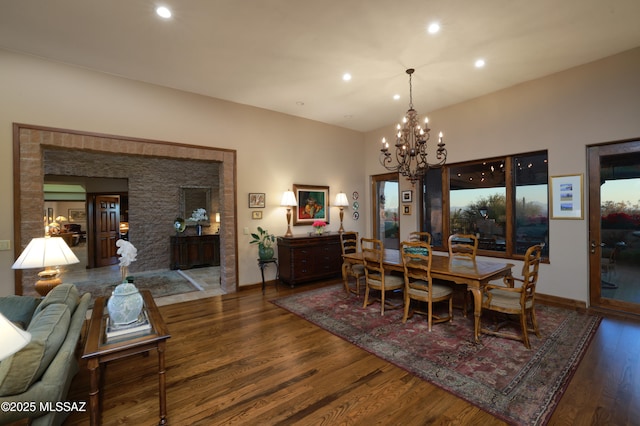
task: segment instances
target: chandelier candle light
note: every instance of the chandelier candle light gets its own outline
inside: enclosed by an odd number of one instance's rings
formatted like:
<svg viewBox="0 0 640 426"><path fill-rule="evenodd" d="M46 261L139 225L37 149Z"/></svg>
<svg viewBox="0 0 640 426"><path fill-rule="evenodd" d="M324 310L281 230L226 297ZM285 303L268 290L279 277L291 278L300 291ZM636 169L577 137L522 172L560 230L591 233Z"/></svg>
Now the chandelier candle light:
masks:
<svg viewBox="0 0 640 426"><path fill-rule="evenodd" d="M424 121L424 128L420 125L416 111L413 106L412 93L412 75L415 69L407 69L406 72L409 76L409 86L410 90L409 109L404 117L402 126L398 123L397 128L395 158L397 164L393 164L392 154L389 150L389 145L385 138L382 139L382 145L380 163L388 170L402 174L414 185L426 173L429 168L438 168L445 164L447 156L442 132L440 132L436 153L436 163L429 163L427 157L427 143L430 138L430 130L428 126L428 117Z"/></svg>

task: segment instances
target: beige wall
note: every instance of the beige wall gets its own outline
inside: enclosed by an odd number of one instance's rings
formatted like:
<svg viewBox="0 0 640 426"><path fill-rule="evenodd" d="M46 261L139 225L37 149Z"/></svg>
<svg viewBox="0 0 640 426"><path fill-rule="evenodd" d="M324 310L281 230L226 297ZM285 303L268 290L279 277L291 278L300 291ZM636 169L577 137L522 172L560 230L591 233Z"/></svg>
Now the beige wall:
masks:
<svg viewBox="0 0 640 426"><path fill-rule="evenodd" d="M360 159L363 148L363 134L281 114L66 66L0 50L0 198L0 240L13 240L13 201L12 122L213 147L233 149L237 151L238 283L246 286L260 281L257 265L257 247L249 245L250 236L243 233L245 227L252 231L259 225L280 236L286 231L285 210L279 206L281 194L294 183L329 186L332 198L341 190L364 192L364 165ZM10 268L15 258L12 251L0 251L0 296L13 293L15 276ZM267 205L262 220L252 220L247 198L249 192L265 192ZM363 232L364 221L353 222L348 213L344 227ZM330 230L338 230L337 208L332 208ZM311 227L295 227L294 233L308 232Z"/></svg>
<svg viewBox="0 0 640 426"><path fill-rule="evenodd" d="M280 236L286 231L285 210L279 206L281 193L294 183L330 185L332 199L338 191L360 192L361 221L353 222L350 209L345 216L345 227L367 235L370 228L369 175L385 172L378 162L380 139L393 133L393 122L365 135L311 121L70 67L0 50L0 197L0 239L13 241L12 148L11 123L16 122L238 150L237 182L239 285L258 283L257 248L248 245L249 237L242 232L246 226L252 232L259 224ZM590 144L640 137L640 48L609 58L430 113L430 121L435 131L444 130L451 162L545 149L549 151L550 175L586 173L585 147ZM588 275L587 220L579 221L550 221L551 264L543 266L540 287L542 293L584 301L588 301ZM0 295L13 292L13 251L1 251L0 256ZM267 204L261 221L252 220L246 197L249 192L266 192ZM415 226L417 215L414 205L414 216L402 217L402 235L406 236ZM330 230L338 230L337 208L332 208ZM293 232L305 232L310 229L296 227ZM418 98L415 109L422 112Z"/></svg>
<svg viewBox="0 0 640 426"><path fill-rule="evenodd" d="M436 132L444 131L449 155L448 163L547 149L549 156L549 174L554 175L583 173L586 178L586 145L640 137L640 48L599 61L523 84L460 104L429 113L430 124ZM588 302L588 220L551 220L550 225L550 264L543 265L538 290L543 293ZM366 134L366 175L384 171L378 163L380 141L383 136L389 137L393 129L390 125ZM406 236L418 217L414 214L412 218L403 218L401 236ZM414 106L422 114L418 99ZM585 208L589 199L585 193ZM490 72L489 68L481 72Z"/></svg>

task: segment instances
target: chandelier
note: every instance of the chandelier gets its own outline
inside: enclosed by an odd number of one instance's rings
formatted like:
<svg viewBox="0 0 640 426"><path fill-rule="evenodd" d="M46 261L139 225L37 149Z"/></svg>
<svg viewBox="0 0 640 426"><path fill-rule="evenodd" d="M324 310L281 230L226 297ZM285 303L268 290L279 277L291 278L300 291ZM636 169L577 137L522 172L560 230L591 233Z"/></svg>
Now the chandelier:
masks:
<svg viewBox="0 0 640 426"><path fill-rule="evenodd" d="M445 164L447 156L442 133L440 131L435 163L429 163L427 157L427 143L430 137L430 130L428 126L428 118L424 119L424 128L419 123L417 113L413 107L412 94L412 75L415 69L407 69L406 72L409 76L409 109L404 117L402 126L398 123L395 147L395 158L396 164L393 164L392 152L390 152L388 142L383 137L380 162L387 170L400 173L414 184L426 173L429 168L438 168Z"/></svg>

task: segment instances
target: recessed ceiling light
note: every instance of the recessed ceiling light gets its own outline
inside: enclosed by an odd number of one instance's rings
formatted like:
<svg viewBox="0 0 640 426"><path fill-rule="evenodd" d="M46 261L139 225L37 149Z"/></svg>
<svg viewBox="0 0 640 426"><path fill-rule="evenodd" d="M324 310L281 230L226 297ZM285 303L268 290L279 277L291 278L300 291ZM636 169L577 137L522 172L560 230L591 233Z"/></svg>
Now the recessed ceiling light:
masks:
<svg viewBox="0 0 640 426"><path fill-rule="evenodd" d="M350 81L352 77L351 74L347 73L345 73L344 75L343 73L342 79L345 81Z"/></svg>
<svg viewBox="0 0 640 426"><path fill-rule="evenodd" d="M400 99L400 95L399 94L395 94L394 96L393 94L393 98L394 100L398 100Z"/></svg>
<svg viewBox="0 0 640 426"><path fill-rule="evenodd" d="M483 59L477 59L474 64L476 68L483 68L485 65L485 60Z"/></svg>
<svg viewBox="0 0 640 426"><path fill-rule="evenodd" d="M158 15L163 18L167 19L171 17L172 15L172 13L170 9L164 6L158 6L156 10L157 15Z"/></svg>
<svg viewBox="0 0 640 426"><path fill-rule="evenodd" d="M435 22L434 22L430 24L427 29L430 34L435 34L439 32L440 31L440 27L439 23Z"/></svg>
<svg viewBox="0 0 640 426"><path fill-rule="evenodd" d="M305 105L304 102L300 101L298 101L297 100L296 105L300 106L304 106Z"/></svg>

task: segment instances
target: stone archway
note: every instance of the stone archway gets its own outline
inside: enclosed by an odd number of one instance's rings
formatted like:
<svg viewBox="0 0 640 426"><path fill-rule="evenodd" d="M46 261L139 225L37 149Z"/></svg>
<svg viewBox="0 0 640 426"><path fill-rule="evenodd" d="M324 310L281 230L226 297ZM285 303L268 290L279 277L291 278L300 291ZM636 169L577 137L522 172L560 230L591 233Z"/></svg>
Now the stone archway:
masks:
<svg viewBox="0 0 640 426"><path fill-rule="evenodd" d="M43 235L42 213L44 206L44 157L43 152L46 148L65 149L76 151L86 151L175 159L195 159L220 163L219 182L224 190L220 190L221 220L221 285L225 292L237 292L237 276L238 266L237 257L235 217L236 171L236 151L175 143L100 134L20 124L13 125L14 164L14 238L17 257L32 238ZM33 283L37 279L34 271L16 271L15 294L23 294L23 279Z"/></svg>

